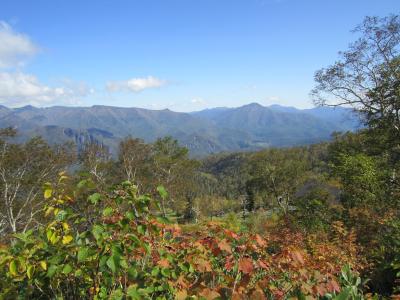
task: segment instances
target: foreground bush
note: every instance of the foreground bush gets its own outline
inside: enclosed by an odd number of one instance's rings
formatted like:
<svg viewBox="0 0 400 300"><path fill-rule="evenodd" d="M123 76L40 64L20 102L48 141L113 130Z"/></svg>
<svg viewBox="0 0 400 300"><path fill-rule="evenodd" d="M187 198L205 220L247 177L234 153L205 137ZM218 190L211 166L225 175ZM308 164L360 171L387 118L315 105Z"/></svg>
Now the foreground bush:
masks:
<svg viewBox="0 0 400 300"><path fill-rule="evenodd" d="M339 274L341 266L346 263L356 263L351 234L342 233L341 242L320 242L318 238L306 237L286 230L277 234L267 233L263 235L235 232L224 227L222 223L215 222L199 227L193 232L183 233L178 225L170 223L159 211L158 200L138 194L136 187L129 182L124 182L108 193L93 193L87 199L93 218L87 219L81 211L74 210L74 201L80 201L79 190L86 184L82 181L74 192L66 191L63 183L67 178L63 175L57 187L46 186L44 194L47 204L43 210L48 219L47 223L25 233L13 235L7 243L0 247L0 298L7 299L218 299L254 299L300 297L308 296L333 298L341 291ZM158 187L159 197L165 199L169 196L163 188Z"/></svg>

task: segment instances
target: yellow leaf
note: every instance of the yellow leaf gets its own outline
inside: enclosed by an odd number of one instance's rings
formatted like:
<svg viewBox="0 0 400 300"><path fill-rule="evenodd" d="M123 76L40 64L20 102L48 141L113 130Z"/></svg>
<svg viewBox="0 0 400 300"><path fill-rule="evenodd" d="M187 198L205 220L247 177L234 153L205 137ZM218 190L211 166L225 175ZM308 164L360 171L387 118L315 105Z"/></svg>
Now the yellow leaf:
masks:
<svg viewBox="0 0 400 300"><path fill-rule="evenodd" d="M48 216L54 209L55 208L51 206L47 208L45 212L45 216Z"/></svg>
<svg viewBox="0 0 400 300"><path fill-rule="evenodd" d="M186 300L186 299L188 295L187 296L187 291L185 290L181 290L177 292L175 296L176 300Z"/></svg>
<svg viewBox="0 0 400 300"><path fill-rule="evenodd" d="M49 188L45 190L44 193L44 198L47 199L51 197L52 195L52 189Z"/></svg>
<svg viewBox="0 0 400 300"><path fill-rule="evenodd" d="M43 270L47 270L47 263L44 261L40 261L40 266L41 266Z"/></svg>
<svg viewBox="0 0 400 300"><path fill-rule="evenodd" d="M63 221L62 226L65 231L68 231L70 228L68 224L69 223L64 222Z"/></svg>
<svg viewBox="0 0 400 300"><path fill-rule="evenodd" d="M29 267L28 265L27 271L28 272L26 272L29 279L31 279L33 275L34 271L34 266L30 265Z"/></svg>
<svg viewBox="0 0 400 300"><path fill-rule="evenodd" d="M57 243L58 242L60 238L57 234L58 233L54 232L50 239L50 241L53 245Z"/></svg>
<svg viewBox="0 0 400 300"><path fill-rule="evenodd" d="M73 239L74 238L70 235L67 235L63 237L62 242L64 244L69 244Z"/></svg>

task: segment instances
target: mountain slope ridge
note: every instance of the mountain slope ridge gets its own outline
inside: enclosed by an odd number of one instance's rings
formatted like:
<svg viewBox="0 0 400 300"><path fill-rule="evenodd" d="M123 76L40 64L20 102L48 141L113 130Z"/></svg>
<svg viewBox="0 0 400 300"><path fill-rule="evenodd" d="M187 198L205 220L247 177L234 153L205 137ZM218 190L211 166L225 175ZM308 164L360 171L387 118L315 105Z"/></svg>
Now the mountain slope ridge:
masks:
<svg viewBox="0 0 400 300"><path fill-rule="evenodd" d="M71 107L57 106L42 108L27 106L13 109L0 106L0 127L12 126L18 129L22 140L34 135L41 135L51 143L73 140L78 144L88 140L98 141L110 147L114 155L117 150L119 141L128 136L142 138L147 142L151 142L160 137L171 136L177 139L182 145L187 146L193 155L202 155L224 151L247 151L273 146L278 147L308 144L329 139L332 131L341 131L354 130L356 122L354 118L348 123L341 122L340 117L348 113L348 109L335 112L328 110L314 109L302 110L274 105L267 108L257 103L251 103L240 107L232 108L223 107L188 113L172 111L168 109L160 110L152 110L133 107L129 108L98 105L87 107Z"/></svg>

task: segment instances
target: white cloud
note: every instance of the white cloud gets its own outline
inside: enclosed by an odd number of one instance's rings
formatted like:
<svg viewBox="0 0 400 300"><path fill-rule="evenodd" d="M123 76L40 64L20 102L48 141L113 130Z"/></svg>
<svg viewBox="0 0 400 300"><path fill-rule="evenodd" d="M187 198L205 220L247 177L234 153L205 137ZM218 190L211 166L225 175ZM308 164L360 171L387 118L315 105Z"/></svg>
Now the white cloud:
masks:
<svg viewBox="0 0 400 300"><path fill-rule="evenodd" d="M0 74L0 104L1 104L11 107L16 107L26 105L43 106L57 104L79 104L82 97L87 96L94 91L88 88L84 83L74 83L70 81L69 84L58 87L50 87L41 83L34 75L27 74L19 72L4 72Z"/></svg>
<svg viewBox="0 0 400 300"><path fill-rule="evenodd" d="M152 76L146 76L148 77L137 78L133 78L128 80L122 81L112 81L107 83L106 87L108 91L112 92L121 91L140 92L146 89L157 88L163 86L168 83L166 81Z"/></svg>
<svg viewBox="0 0 400 300"><path fill-rule="evenodd" d="M38 47L31 41L29 37L23 34L15 32L6 22L0 21L0 68L10 68L23 66L25 64L26 60L34 55L38 52Z"/></svg>
<svg viewBox="0 0 400 300"><path fill-rule="evenodd" d="M191 101L192 104L201 105L202 105L206 104L205 100L201 98L193 98Z"/></svg>

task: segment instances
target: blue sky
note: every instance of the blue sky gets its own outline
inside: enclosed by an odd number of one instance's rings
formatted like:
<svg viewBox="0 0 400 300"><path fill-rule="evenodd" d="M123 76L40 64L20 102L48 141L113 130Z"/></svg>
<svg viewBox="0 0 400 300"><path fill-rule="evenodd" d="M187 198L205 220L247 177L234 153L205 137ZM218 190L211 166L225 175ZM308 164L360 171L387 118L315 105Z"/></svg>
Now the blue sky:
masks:
<svg viewBox="0 0 400 300"><path fill-rule="evenodd" d="M383 16L399 13L400 1L396 0L186 0L107 1L2 0L0 6L0 104L14 107L29 104L40 106L61 105L74 105L89 106L95 104L159 109L168 108L178 111L189 111L218 106L238 106L251 102L258 102L264 105L275 103L303 108L313 106L308 95L313 85L313 75L316 70L336 61L338 51L344 50L355 37L350 31L367 15Z"/></svg>

